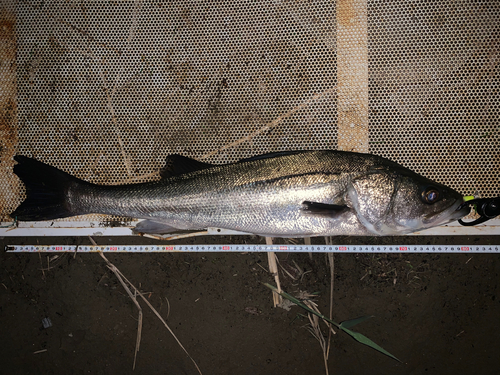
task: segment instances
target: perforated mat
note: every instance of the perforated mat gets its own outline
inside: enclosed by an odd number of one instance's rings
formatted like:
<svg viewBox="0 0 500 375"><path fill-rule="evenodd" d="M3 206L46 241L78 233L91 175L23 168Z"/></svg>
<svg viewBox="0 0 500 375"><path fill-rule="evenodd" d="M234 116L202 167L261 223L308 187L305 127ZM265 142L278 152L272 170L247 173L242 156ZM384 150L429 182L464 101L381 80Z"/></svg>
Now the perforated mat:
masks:
<svg viewBox="0 0 500 375"><path fill-rule="evenodd" d="M26 1L7 4L0 12L1 177L0 182L1 214L4 221L23 198L23 187L12 173L12 157L16 152L39 159L93 183L115 184L155 179L166 156L172 152L221 164L260 153L294 149L343 149L380 154L464 193L476 193L486 197L500 195L499 171L500 91L499 59L500 49L500 4L495 1L476 3L448 1L306 1L91 1Z"/></svg>

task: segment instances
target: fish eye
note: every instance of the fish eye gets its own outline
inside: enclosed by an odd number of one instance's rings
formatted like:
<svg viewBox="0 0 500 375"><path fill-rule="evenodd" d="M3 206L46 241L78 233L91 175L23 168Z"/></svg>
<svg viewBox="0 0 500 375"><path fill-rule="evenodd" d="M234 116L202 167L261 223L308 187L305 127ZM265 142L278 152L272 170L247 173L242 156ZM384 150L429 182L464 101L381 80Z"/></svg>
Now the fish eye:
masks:
<svg viewBox="0 0 500 375"><path fill-rule="evenodd" d="M440 195L438 190L437 189L433 187L428 187L430 188L425 189L422 194L423 201L428 204L432 204L436 202L440 199Z"/></svg>

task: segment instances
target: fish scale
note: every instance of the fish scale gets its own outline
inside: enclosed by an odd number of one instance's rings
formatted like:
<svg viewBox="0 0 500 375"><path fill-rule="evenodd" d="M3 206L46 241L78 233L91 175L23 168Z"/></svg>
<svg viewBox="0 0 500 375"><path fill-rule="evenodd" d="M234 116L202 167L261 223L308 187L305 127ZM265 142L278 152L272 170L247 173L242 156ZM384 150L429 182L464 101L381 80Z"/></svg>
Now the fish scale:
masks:
<svg viewBox="0 0 500 375"><path fill-rule="evenodd" d="M216 227L267 236L286 237L299 237L341 235L384 235L403 234L450 222L466 215L469 209L456 210L463 201L462 196L453 190L417 174L391 161L378 156L348 152L323 150L319 151L286 152L263 155L224 165L211 165L174 154L166 163L171 170L161 172L164 177L160 181L137 184L112 186L90 184L38 161L20 156L15 157L18 162L14 170L27 186L27 198L12 215L21 220L40 220L94 213L131 217L146 220L138 224L135 231L145 233L166 233L182 230ZM433 202L424 201L428 191L432 192Z"/></svg>

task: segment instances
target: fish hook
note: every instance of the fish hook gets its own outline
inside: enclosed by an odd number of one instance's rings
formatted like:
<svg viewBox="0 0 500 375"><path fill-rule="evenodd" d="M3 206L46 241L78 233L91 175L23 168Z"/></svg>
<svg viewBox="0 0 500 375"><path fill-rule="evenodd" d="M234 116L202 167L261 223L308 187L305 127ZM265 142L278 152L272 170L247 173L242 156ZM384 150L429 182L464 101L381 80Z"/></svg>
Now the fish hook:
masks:
<svg viewBox="0 0 500 375"><path fill-rule="evenodd" d="M473 221L469 222L465 222L460 219L458 221L461 225L466 226L472 226L483 223L500 215L500 196L495 198L471 199L467 200L462 203L459 208L460 209L466 206L473 205L475 210L480 216L479 218Z"/></svg>

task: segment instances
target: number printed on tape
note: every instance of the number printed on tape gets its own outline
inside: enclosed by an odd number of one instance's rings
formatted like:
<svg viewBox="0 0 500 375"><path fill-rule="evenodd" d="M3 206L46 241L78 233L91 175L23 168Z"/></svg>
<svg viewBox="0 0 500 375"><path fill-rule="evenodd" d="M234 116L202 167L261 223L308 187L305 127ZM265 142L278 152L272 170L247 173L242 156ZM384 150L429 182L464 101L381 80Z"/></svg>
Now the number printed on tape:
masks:
<svg viewBox="0 0 500 375"><path fill-rule="evenodd" d="M263 245L234 245L230 244L216 245L201 244L199 245L144 246L117 245L113 246L72 246L50 245L13 245L8 247L7 252L88 252L99 251L122 252L160 252L183 251L206 252L239 252L243 251L248 252L269 252L278 250L285 252L349 252L387 253L397 251L409 253L428 253L432 252L451 253L473 252L480 253L500 253L500 245L456 245L452 246L444 245L434 245L430 246L414 245L368 246L364 245Z"/></svg>

